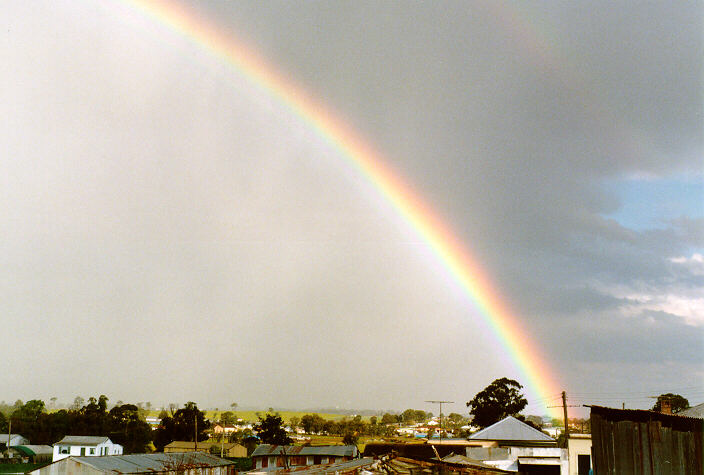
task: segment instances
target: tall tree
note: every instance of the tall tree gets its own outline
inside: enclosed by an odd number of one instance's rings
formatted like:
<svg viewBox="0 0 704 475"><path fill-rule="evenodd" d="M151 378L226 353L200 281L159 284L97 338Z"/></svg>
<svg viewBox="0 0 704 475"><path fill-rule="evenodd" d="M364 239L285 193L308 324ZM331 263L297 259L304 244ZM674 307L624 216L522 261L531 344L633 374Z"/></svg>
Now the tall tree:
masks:
<svg viewBox="0 0 704 475"><path fill-rule="evenodd" d="M671 412L676 413L681 411L690 407L689 401L681 395L677 394L668 393L658 396L655 404L651 410L661 413L663 402L670 402Z"/></svg>
<svg viewBox="0 0 704 475"><path fill-rule="evenodd" d="M163 447L173 441L195 441L197 428L197 440L200 441L207 439L206 430L210 427L205 418L205 413L199 410L195 402L187 402L185 406L177 410L172 417L168 417L162 418L160 425L155 434L154 443L158 450L163 450Z"/></svg>
<svg viewBox="0 0 704 475"><path fill-rule="evenodd" d="M490 385L480 392L476 394L472 400L466 403L467 407L471 407L470 414L474 415L473 424L483 428L495 423L508 416L515 416L526 407L527 401L521 392L522 385L516 381L504 377L493 381Z"/></svg>
<svg viewBox="0 0 704 475"><path fill-rule="evenodd" d="M76 396L73 404L70 408L74 410L79 410L84 404L85 401L83 397L79 396Z"/></svg>
<svg viewBox="0 0 704 475"><path fill-rule="evenodd" d="M136 405L130 404L112 407L109 414L110 437L112 441L123 445L125 453L145 453L151 441L152 435L152 430L148 423L141 419L139 413L139 409Z"/></svg>
<svg viewBox="0 0 704 475"><path fill-rule="evenodd" d="M258 437L261 439L262 443L276 445L288 445L292 444L292 440L288 436L283 427L283 419L278 415L268 414L263 418L259 417L259 422L255 424L254 429L257 433Z"/></svg>
<svg viewBox="0 0 704 475"><path fill-rule="evenodd" d="M237 419L234 413L230 411L226 411L221 413L220 414L220 421L218 421L222 424L226 424L233 425L237 422Z"/></svg>

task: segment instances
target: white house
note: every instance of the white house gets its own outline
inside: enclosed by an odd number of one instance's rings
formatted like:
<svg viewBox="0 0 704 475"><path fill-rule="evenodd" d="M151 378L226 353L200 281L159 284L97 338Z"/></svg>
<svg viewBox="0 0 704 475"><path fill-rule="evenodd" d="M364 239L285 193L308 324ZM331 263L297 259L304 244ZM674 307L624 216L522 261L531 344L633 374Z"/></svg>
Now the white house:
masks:
<svg viewBox="0 0 704 475"><path fill-rule="evenodd" d="M114 455L121 455L123 452L123 446L113 443L108 437L94 436L66 436L54 445L52 462L54 462L72 456L91 456Z"/></svg>
<svg viewBox="0 0 704 475"><path fill-rule="evenodd" d="M467 447L466 456L497 468L513 472L534 473L551 473L565 475L569 473L568 453L567 449L557 448L557 441L546 434L512 417L509 416L500 421L471 435L469 441L477 444L477 447Z"/></svg>
<svg viewBox="0 0 704 475"><path fill-rule="evenodd" d="M19 434L10 434L10 442L8 445L8 434L6 433L4 434L0 434L0 444L4 444L9 447L10 446L25 445L29 444L29 440Z"/></svg>

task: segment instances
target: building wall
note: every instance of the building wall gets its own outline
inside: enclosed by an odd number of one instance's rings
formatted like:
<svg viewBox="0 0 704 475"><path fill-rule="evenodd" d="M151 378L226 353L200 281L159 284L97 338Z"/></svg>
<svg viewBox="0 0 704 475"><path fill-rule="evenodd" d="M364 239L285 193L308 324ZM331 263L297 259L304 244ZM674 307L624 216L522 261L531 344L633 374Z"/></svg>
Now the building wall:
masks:
<svg viewBox="0 0 704 475"><path fill-rule="evenodd" d="M56 461L61 460L73 455L76 456L90 456L113 455L121 455L123 452L123 446L108 441L97 445L84 446L74 445L62 445L58 444L54 446L52 461Z"/></svg>
<svg viewBox="0 0 704 475"><path fill-rule="evenodd" d="M555 458L554 462L550 461L549 465L559 466L560 475L568 475L569 467L567 449L551 447L514 447L490 448L467 448L466 453L468 457L481 461L487 464L504 470L513 471L518 471L519 457L549 458Z"/></svg>
<svg viewBox="0 0 704 475"><path fill-rule="evenodd" d="M312 465L334 463L352 460L352 457L332 456L325 455L315 456L308 456L292 455L287 457L289 466L291 467L295 466ZM258 456L253 458L253 468L279 467L284 467L283 457L279 456Z"/></svg>
<svg viewBox="0 0 704 475"><path fill-rule="evenodd" d="M247 448L241 445L237 445L229 448L226 448L226 455L229 457L247 457Z"/></svg>
<svg viewBox="0 0 704 475"><path fill-rule="evenodd" d="M661 473L704 474L704 420L639 410L626 410L591 406L590 422L592 431L593 455L592 464L596 473Z"/></svg>
<svg viewBox="0 0 704 475"><path fill-rule="evenodd" d="M196 452L195 446L187 447L175 446L177 447L168 447L167 445L164 449L164 453L187 453ZM197 452L209 453L210 449L213 444L205 442L199 442L197 448Z"/></svg>
<svg viewBox="0 0 704 475"><path fill-rule="evenodd" d="M32 472L31 475L101 475L103 473L85 465L76 463L73 459L64 459L41 468Z"/></svg>
<svg viewBox="0 0 704 475"><path fill-rule="evenodd" d="M575 435L571 435L568 441L569 474L570 475L581 475L578 471L578 461L580 455L587 455L590 459L590 468L591 466L591 453L592 441L590 436L586 437L579 437L579 433Z"/></svg>

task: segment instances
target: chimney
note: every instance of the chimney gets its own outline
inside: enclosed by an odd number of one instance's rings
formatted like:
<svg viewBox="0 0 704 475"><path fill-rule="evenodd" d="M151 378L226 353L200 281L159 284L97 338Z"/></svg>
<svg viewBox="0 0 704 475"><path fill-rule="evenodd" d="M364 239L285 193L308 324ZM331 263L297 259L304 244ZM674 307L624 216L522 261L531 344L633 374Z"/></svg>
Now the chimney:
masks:
<svg viewBox="0 0 704 475"><path fill-rule="evenodd" d="M661 400L661 410L660 412L664 414L672 414L671 406L671 402L669 398L665 398Z"/></svg>

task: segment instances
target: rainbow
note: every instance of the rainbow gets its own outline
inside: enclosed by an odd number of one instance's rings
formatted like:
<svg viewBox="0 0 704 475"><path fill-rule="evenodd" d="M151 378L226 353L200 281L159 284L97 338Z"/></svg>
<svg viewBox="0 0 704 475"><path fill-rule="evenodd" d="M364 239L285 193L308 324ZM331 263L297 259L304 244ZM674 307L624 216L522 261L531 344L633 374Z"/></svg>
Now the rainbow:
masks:
<svg viewBox="0 0 704 475"><path fill-rule="evenodd" d="M538 347L527 338L528 334L497 292L478 262L443 221L385 162L384 157L327 109L307 95L304 90L283 76L230 34L218 29L215 25L180 3L137 0L124 0L135 10L187 38L210 54L229 64L240 74L288 107L345 157L395 209L428 246L462 290L472 301L521 375L529 395L546 407L546 403L560 393L555 372L550 368Z"/></svg>

